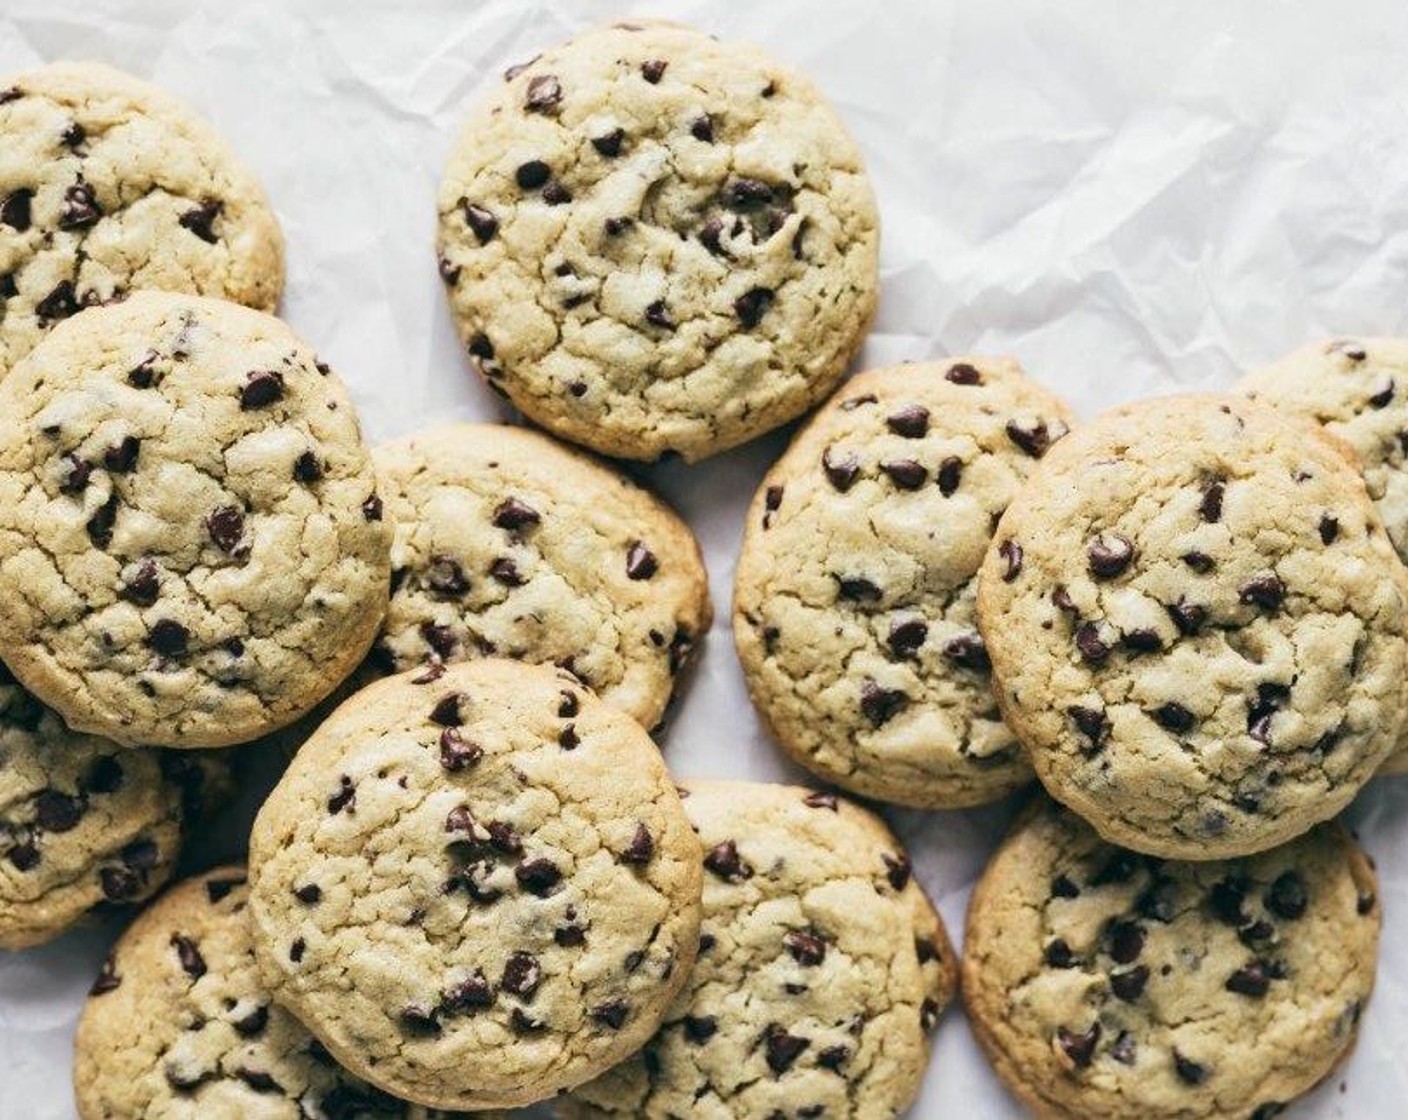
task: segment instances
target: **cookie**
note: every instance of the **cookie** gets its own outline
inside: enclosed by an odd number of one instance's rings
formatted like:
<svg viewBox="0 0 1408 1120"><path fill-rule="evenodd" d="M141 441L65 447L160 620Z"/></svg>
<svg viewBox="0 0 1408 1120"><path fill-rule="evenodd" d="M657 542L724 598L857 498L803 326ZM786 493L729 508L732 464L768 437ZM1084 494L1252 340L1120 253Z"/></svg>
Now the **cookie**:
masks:
<svg viewBox="0 0 1408 1120"><path fill-rule="evenodd" d="M746 441L803 413L835 387L874 315L878 284L878 214L857 147L815 85L749 46L723 43L683 26L651 22L596 28L505 72L504 81L474 110L460 136L439 190L439 262L453 317L481 374L531 419L563 437L615 456L648 460L673 452L692 462Z"/></svg>
<svg viewBox="0 0 1408 1120"><path fill-rule="evenodd" d="M124 749L111 742L70 731L57 716L24 692L0 665L0 949L16 950L44 943L76 924L96 906L134 903L151 895L166 881L179 854L184 823L200 818L209 784L223 781L224 759L196 757L153 749Z"/></svg>
<svg viewBox="0 0 1408 1120"><path fill-rule="evenodd" d="M274 310L284 279L282 233L259 184L209 125L158 89L125 74L94 63L59 62L0 83L0 378L25 356L53 326L84 307L106 303L136 289L152 288L221 297L264 310Z"/></svg>
<svg viewBox="0 0 1408 1120"><path fill-rule="evenodd" d="M114 305L89 310L56 328L0 385L0 599L0 655L22 683L75 728L129 744L216 746L249 740L298 718L352 670L370 646L386 604L391 536L354 410L341 381L279 320L229 303L147 291Z"/></svg>
<svg viewBox="0 0 1408 1120"><path fill-rule="evenodd" d="M1408 559L1408 339L1370 338L1326 341L1308 345L1275 362L1243 377L1239 390L1291 417L1320 424L1352 452L1399 557ZM1408 771L1408 744L1401 744L1380 770L1391 772Z"/></svg>
<svg viewBox="0 0 1408 1120"><path fill-rule="evenodd" d="M684 807L704 846L704 912L699 957L689 984L672 1005L660 1031L642 1052L561 1102L558 1112L572 1118L763 1120L773 1117L879 1117L899 1115L916 1096L928 1060L930 1032L955 989L956 963L940 918L911 875L910 864L896 840L877 817L831 794L784 786L729 782L688 782Z"/></svg>
<svg viewBox="0 0 1408 1120"><path fill-rule="evenodd" d="M1032 772L1016 739L1002 722L990 688L988 656L976 628L975 577L997 519L1050 445L1067 431L1070 416L1064 404L1031 381L1012 359L967 358L881 369L856 376L810 420L762 482L748 515L735 586L734 633L750 694L764 720L794 760L839 785L867 796L927 808L970 806L992 800L1031 780Z"/></svg>
<svg viewBox="0 0 1408 1120"><path fill-rule="evenodd" d="M593 696L564 670L481 658L382 680L347 701L305 744L257 817L251 841L254 939L268 987L350 1070L397 1096L440 1108L506 1107L548 1098L603 1071L645 1043L689 973L698 943L701 879L698 845L656 748L638 723Z"/></svg>
<svg viewBox="0 0 1408 1120"><path fill-rule="evenodd" d="M1152 400L1113 410L1056 445L1004 515L979 576L978 614L1004 712L1049 791L1093 824L1106 839L1152 855L1211 860L1255 852L1284 842L1341 810L1399 740L1408 698L1408 579L1357 474L1329 440L1240 397L1188 396Z"/></svg>
<svg viewBox="0 0 1408 1120"><path fill-rule="evenodd" d="M429 1120L444 1115L394 1099L344 1071L291 1014L273 1002L260 980L250 935L245 868L229 865L185 881L164 894L124 933L96 979L79 1024L75 1048L75 1091L81 1120L151 1117L228 1120L256 1117L269 1120Z"/></svg>
<svg viewBox="0 0 1408 1120"><path fill-rule="evenodd" d="M1037 1116L1051 1120L1266 1120L1329 1074L1353 1044L1363 1008L1373 985L1381 918L1372 864L1340 825L1322 824L1280 849L1237 861L1167 862L1111 846L1075 816L1042 800L1019 823L985 870L970 903L963 961L963 996L976 1036L1001 1079Z"/></svg>
<svg viewBox="0 0 1408 1120"><path fill-rule="evenodd" d="M379 448L374 454L386 507L397 527L392 553L392 596L373 661L382 671L399 672L424 664L494 655L565 667L603 698L650 728L658 724L697 639L708 630L711 615L706 574L697 544L687 526L666 505L603 464L532 431L490 424L455 424L410 436Z"/></svg>

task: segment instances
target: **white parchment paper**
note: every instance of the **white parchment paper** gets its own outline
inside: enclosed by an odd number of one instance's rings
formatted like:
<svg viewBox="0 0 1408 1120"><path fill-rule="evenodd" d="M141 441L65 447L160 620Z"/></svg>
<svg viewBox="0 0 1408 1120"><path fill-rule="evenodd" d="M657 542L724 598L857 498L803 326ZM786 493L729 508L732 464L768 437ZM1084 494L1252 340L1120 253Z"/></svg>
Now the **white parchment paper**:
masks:
<svg viewBox="0 0 1408 1120"><path fill-rule="evenodd" d="M863 365L965 352L1010 352L1086 414L1138 395L1228 385L1238 371L1325 333L1408 333L1408 7L1398 0L1154 4L927 0L657 0L656 4L499 0L184 2L180 0L0 0L0 74L59 58L101 59L159 83L209 117L264 180L288 236L289 284L282 311L350 383L370 438L388 438L434 421L502 415L458 350L433 260L434 189L466 103L511 64L588 24L628 14L660 14L760 44L812 74L838 105L865 151L884 213L883 299ZM678 774L793 779L749 709L727 627L733 563L746 501L783 442L778 435L693 469L675 465L644 472L688 517L705 546L719 618L664 747ZM1384 1120L1408 1115L1408 809L1408 779L1377 781L1349 813L1381 870L1387 924L1378 985L1354 1059L1292 1115ZM42 950L0 957L0 1119L68 1120L70 1035L86 989L117 925L79 931ZM1010 806L963 813L890 813L914 853L918 873L958 937L970 884L1008 820ZM1022 1114L985 1067L957 1010L944 1017L917 1117L1012 1119ZM239 852L258 788L192 854L197 863Z"/></svg>

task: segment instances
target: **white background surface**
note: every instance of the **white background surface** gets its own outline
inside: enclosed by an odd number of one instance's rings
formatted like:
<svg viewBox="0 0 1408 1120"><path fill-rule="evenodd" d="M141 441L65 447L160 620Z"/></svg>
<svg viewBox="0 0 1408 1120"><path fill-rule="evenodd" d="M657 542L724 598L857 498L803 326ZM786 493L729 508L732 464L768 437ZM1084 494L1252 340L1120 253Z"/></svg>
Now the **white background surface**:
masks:
<svg viewBox="0 0 1408 1120"><path fill-rule="evenodd" d="M726 37L750 38L811 73L839 106L868 158L884 216L883 299L863 364L974 351L1011 352L1086 414L1138 395L1229 384L1236 372L1324 333L1408 333L1408 6L1398 2L1106 4L659 0L654 5L451 0L418 3L3 0L0 4L0 74L60 58L98 58L157 82L210 118L263 179L288 235L289 283L282 311L350 383L372 440L439 420L499 416L497 401L475 381L452 333L433 258L434 190L467 101L509 66L586 24L630 13L670 15ZM679 774L791 778L749 711L727 627L733 560L746 501L782 442L777 436L703 465L645 472L687 516L705 544L719 619L664 746ZM1408 937L1408 781L1396 778L1366 790L1350 814L1382 870L1387 927L1378 985L1354 1060L1292 1116L1389 1120L1408 1112ZM0 1119L68 1120L70 1033L85 990L117 925L71 935L42 950L0 958ZM915 853L918 874L958 935L970 883L1006 822L1009 806L972 813L890 813ZM982 1064L958 1011L944 1017L918 1117L1004 1120L1021 1114ZM240 812L195 857L240 850Z"/></svg>

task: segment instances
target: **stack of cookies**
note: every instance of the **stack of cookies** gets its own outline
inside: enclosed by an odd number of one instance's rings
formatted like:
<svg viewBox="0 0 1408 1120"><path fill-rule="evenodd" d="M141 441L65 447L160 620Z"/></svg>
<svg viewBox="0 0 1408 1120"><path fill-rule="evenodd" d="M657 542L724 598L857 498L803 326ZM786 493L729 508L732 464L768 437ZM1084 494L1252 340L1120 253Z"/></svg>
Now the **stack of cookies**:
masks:
<svg viewBox="0 0 1408 1120"><path fill-rule="evenodd" d="M1333 818L1377 771L1408 759L1408 397L1408 348L1391 341L1321 345L1248 378L1238 393L1129 405L1085 425L1010 359L972 356L844 375L874 317L879 215L854 142L811 82L757 52L666 23L623 23L590 32L513 69L470 116L439 191L438 268L468 354L487 382L541 429L454 422L368 450L348 390L311 347L270 314L282 286L283 242L260 188L209 128L154 89L96 66L51 65L0 91L0 725L0 947L37 945L98 910L154 897L234 780L220 748L291 735L302 743L254 821L246 858L172 885L130 924L95 980L76 1036L75 1089L82 1120L180 1116L363 1120L486 1112L550 1100L561 1117L895 1117L913 1103L961 968L906 853L878 815L832 790L924 810L967 809L1042 783L973 893L961 977L970 1020L996 1072L1036 1115L1066 1118L1268 1117L1323 1078L1350 1048L1373 980L1381 915L1371 862ZM602 457L698 461L812 411L749 507L735 581L732 628L753 705L786 754L824 786L673 780L654 739L713 614L699 544L675 512Z"/></svg>

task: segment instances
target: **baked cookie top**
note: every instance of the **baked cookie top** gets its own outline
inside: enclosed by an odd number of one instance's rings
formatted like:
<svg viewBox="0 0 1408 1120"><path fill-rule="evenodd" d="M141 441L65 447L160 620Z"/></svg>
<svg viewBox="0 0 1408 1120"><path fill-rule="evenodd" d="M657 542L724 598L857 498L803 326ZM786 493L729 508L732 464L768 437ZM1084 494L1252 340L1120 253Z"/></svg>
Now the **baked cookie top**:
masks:
<svg viewBox="0 0 1408 1120"><path fill-rule="evenodd" d="M482 658L390 678L366 688L342 706L303 747L256 819L251 844L253 930L267 985L349 1069L399 1096L444 1108L503 1107L545 1099L603 1071L645 1043L690 971L699 939L700 851L658 752L638 723L593 696L564 670Z"/></svg>
<svg viewBox="0 0 1408 1120"><path fill-rule="evenodd" d="M339 379L281 321L235 304L147 291L64 322L0 384L0 598L0 653L17 677L73 727L129 744L212 746L249 740L297 718L352 670L370 645L386 604L391 536L352 404Z"/></svg>
<svg viewBox="0 0 1408 1120"><path fill-rule="evenodd" d="M428 1120L445 1115L394 1099L344 1071L290 1013L274 1003L259 978L248 921L248 890L244 868L229 865L185 881L163 895L126 930L94 983L79 1025L75 1047L75 1090L81 1120L110 1120L121 1117L160 1117L166 1120L306 1120Z"/></svg>
<svg viewBox="0 0 1408 1120"><path fill-rule="evenodd" d="M672 451L692 461L746 441L799 415L831 390L857 349L873 315L878 285L878 214L857 148L814 84L747 45L722 43L686 27L652 21L591 30L507 72L504 83L475 108L464 127L439 190L439 263L455 320L480 371L525 414L557 434L611 455L650 460Z"/></svg>
<svg viewBox="0 0 1408 1120"><path fill-rule="evenodd" d="M386 443L374 453L387 510L397 527L392 553L392 593L386 621L371 660L382 671L399 672L427 663L496 655L566 668L603 698L651 729L660 721L680 673L711 620L707 579L697 542L683 521L662 502L601 462L529 430L489 424L456 424Z"/></svg>
<svg viewBox="0 0 1408 1120"><path fill-rule="evenodd" d="M1051 444L1066 432L1070 416L1062 402L1027 378L1012 359L964 358L874 370L856 376L809 421L761 484L749 513L735 583L734 632L750 693L763 718L794 759L829 780L867 796L929 808L966 806L992 800L1031 780L1032 772L1016 739L1003 724L990 688L988 656L976 626L976 574L998 517Z"/></svg>
<svg viewBox="0 0 1408 1120"><path fill-rule="evenodd" d="M34 347L48 329L84 307L107 302L135 289L152 288L209 295L272 311L284 279L282 234L259 184L211 127L157 88L107 67L91 63L59 62L0 82L0 378Z"/></svg>
<svg viewBox="0 0 1408 1120"><path fill-rule="evenodd" d="M1022 819L988 866L971 900L964 949L962 992L975 1033L999 1075L1036 1115L1054 1120L1189 1120L1211 1117L1263 1120L1326 1076L1350 1047L1374 978L1381 917L1370 860L1339 825L1323 824L1283 847L1248 859L1199 863L1167 862L1110 846L1075 816L1043 800Z"/></svg>
<svg viewBox="0 0 1408 1120"><path fill-rule="evenodd" d="M1408 685L1408 578L1356 473L1329 441L1265 407L1238 397L1190 396L1151 400L1113 410L1058 444L1004 515L980 574L979 616L1005 713L1048 790L1115 843L1162 856L1208 860L1258 851L1282 843L1343 808L1398 741Z"/></svg>
<svg viewBox="0 0 1408 1120"><path fill-rule="evenodd" d="M656 1120L684 1116L713 1120L761 1120L777 1116L896 1116L908 1107L917 1093L929 1055L929 1035L955 989L957 965L940 918L911 875L909 860L880 819L831 793L784 786L733 782L689 782L683 787L685 809L704 847L704 911L698 960L689 983L671 1006L659 1033L635 1056L559 1103L559 1111L568 1117Z"/></svg>

